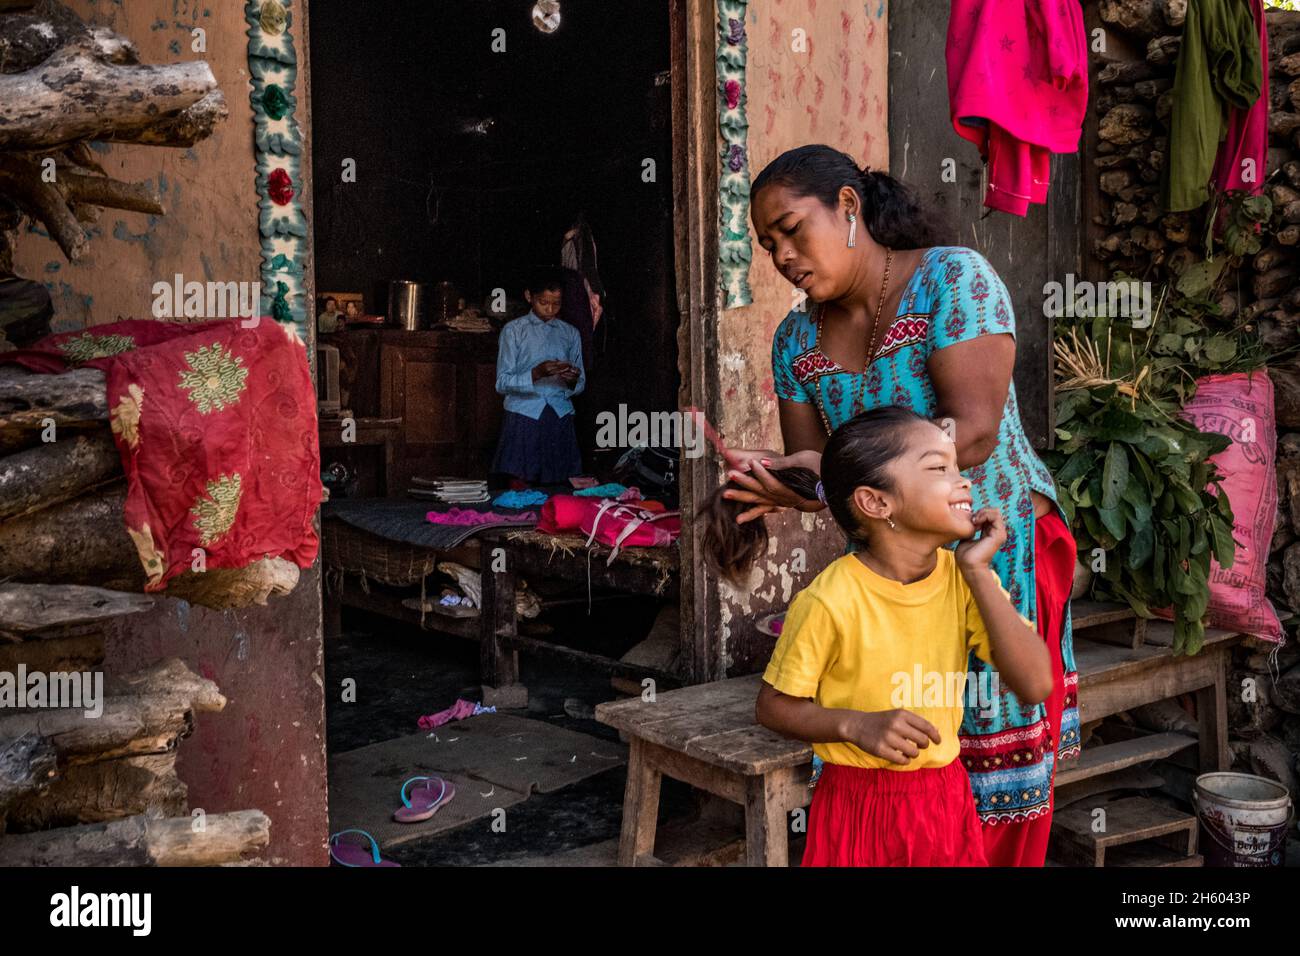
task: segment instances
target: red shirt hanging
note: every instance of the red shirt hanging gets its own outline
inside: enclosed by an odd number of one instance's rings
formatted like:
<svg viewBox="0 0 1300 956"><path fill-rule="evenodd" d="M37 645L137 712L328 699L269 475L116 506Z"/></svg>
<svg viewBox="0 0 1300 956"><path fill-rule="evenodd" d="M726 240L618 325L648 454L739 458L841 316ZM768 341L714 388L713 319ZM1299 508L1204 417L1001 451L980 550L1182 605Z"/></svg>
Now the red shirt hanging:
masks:
<svg viewBox="0 0 1300 956"><path fill-rule="evenodd" d="M1088 77L1086 36L1079 3L1068 0L952 0L946 50L951 119L958 134L976 144L988 165L988 191L984 205L1017 215L1025 215L1031 203L1045 203L1050 176L1050 153L1076 153L1087 105Z"/></svg>

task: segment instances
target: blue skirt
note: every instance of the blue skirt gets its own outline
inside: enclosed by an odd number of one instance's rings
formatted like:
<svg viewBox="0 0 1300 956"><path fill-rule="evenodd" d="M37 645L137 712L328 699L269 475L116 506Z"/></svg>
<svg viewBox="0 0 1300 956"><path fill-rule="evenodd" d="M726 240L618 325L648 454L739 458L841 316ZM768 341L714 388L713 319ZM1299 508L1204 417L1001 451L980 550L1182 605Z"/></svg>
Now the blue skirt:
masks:
<svg viewBox="0 0 1300 956"><path fill-rule="evenodd" d="M568 478L582 474L582 457L577 440L573 413L561 417L547 404L538 420L506 410L492 471L510 475L528 482L546 484L566 482Z"/></svg>

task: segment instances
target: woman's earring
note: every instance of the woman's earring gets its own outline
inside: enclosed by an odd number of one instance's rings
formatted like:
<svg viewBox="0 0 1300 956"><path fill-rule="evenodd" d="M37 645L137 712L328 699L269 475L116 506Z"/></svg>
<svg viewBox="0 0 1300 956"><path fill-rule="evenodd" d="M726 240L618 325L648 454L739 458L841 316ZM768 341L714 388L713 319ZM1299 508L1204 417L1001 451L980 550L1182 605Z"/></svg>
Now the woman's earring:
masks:
<svg viewBox="0 0 1300 956"><path fill-rule="evenodd" d="M857 218L855 214L850 214L848 218L850 222L850 228L848 238L848 248L852 248L856 247Z"/></svg>
<svg viewBox="0 0 1300 956"><path fill-rule="evenodd" d="M896 530L896 526L892 519L887 516L886 519L889 525L892 530Z"/></svg>

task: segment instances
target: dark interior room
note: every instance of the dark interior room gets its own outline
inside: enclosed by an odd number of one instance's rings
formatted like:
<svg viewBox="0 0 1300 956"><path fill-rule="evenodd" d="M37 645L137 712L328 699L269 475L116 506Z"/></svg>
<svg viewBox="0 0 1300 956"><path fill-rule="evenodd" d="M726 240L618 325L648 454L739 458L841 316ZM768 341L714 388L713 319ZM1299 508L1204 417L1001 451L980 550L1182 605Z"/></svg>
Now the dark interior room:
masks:
<svg viewBox="0 0 1300 956"><path fill-rule="evenodd" d="M587 389L577 407L586 467L596 472L611 463L612 448L593 458L594 415L601 409L671 410L677 407L677 320L673 268L669 15L657 0L629 0L615 4L584 0L564 4L563 27L550 35L533 28L527 4L498 0L460 6L453 17L443 5L377 0L364 6L364 28L353 4L319 4L311 33L316 264L319 289L362 292L367 312L385 313L388 281L452 282L467 305L477 306L497 325L527 310L521 292L530 268L558 264L565 231L583 216L597 246L604 310L592 337ZM507 314L493 313L495 290L505 290ZM355 160L355 182L343 180L348 159ZM486 448L495 436L476 436Z"/></svg>

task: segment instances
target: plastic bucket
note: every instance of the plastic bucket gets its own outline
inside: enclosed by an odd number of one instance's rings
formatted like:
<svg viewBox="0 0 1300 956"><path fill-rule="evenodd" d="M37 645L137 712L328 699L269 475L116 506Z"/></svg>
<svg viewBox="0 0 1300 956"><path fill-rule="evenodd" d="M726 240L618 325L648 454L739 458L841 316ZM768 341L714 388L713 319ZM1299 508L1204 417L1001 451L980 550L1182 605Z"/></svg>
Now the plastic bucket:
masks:
<svg viewBox="0 0 1300 956"><path fill-rule="evenodd" d="M1200 847L1207 866L1226 867L1282 867L1286 837L1292 816L1293 806L1288 790L1280 784L1256 775L1228 772L1216 772L1198 775L1192 801L1200 823Z"/></svg>

